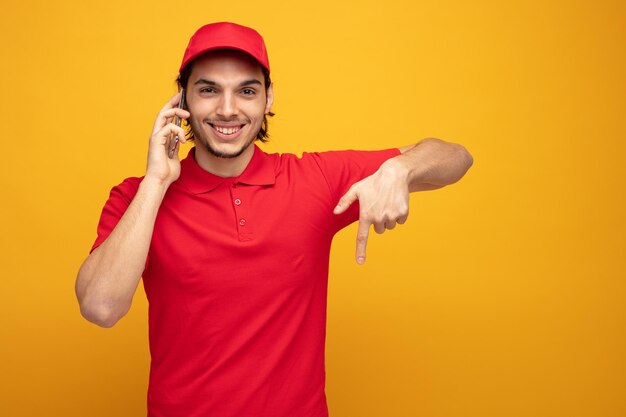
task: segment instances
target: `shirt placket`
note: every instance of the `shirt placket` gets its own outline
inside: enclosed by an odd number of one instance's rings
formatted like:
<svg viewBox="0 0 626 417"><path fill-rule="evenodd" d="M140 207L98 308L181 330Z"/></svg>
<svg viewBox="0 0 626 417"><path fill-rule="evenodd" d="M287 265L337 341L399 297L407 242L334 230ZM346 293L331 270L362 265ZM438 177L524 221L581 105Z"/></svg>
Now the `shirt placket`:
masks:
<svg viewBox="0 0 626 417"><path fill-rule="evenodd" d="M231 185L230 190L231 201L235 212L236 228L237 226L238 237L240 241L248 241L253 239L253 231L254 225L250 216L251 212L250 207L249 194L246 192L248 187L239 183L235 183Z"/></svg>

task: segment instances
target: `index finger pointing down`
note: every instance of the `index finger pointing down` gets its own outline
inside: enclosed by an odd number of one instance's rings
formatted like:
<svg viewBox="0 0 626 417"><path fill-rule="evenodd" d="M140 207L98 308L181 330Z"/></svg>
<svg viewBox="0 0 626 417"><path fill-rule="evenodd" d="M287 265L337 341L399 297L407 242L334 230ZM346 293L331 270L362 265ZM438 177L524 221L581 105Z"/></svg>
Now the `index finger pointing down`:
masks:
<svg viewBox="0 0 626 417"><path fill-rule="evenodd" d="M356 250L356 260L358 264L364 264L366 257L366 249L369 232L370 227L370 223L368 221L360 220L359 223L357 235Z"/></svg>

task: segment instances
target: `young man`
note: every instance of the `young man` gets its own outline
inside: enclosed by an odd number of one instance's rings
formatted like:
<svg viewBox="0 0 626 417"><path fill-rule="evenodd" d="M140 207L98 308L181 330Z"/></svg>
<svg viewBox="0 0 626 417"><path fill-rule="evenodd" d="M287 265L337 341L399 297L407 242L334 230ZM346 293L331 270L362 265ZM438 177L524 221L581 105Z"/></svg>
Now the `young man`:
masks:
<svg viewBox="0 0 626 417"><path fill-rule="evenodd" d="M253 142L263 138L273 99L269 62L262 37L252 29L230 23L215 23L202 27L192 36L180 69L180 87L186 91L185 111L179 107L180 93L170 99L157 116L150 141L146 174L141 178L129 178L113 189L100 218L97 240L79 272L75 286L83 317L103 327L113 326L128 310L141 276L149 302L149 337L152 361L148 397L148 416L291 417L322 417L328 415L324 387L324 352L329 251L334 233L359 219L356 260L363 264L370 225L379 233L407 220L409 191L436 189L461 179L473 160L462 146L431 138L401 149L307 153L301 157L263 153ZM181 162L173 137L186 141L185 131L171 121L177 116L188 121L196 145Z"/></svg>

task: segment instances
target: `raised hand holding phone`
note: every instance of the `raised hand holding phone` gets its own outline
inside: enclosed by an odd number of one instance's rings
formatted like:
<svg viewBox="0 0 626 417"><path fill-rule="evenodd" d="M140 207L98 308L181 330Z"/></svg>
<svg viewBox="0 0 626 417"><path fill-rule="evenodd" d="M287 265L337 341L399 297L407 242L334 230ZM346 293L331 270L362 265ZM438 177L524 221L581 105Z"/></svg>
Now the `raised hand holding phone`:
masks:
<svg viewBox="0 0 626 417"><path fill-rule="evenodd" d="M172 139L170 139L168 155L170 159L174 157L175 152L179 144L180 138L180 134L176 133ZM185 89L181 89L179 103L177 108L184 110L185 102ZM182 123L182 118L175 114L174 119L174 124L180 128Z"/></svg>
<svg viewBox="0 0 626 417"><path fill-rule="evenodd" d="M178 142L186 143L185 131L176 123L175 118L179 120L186 119L190 116L189 112L181 108L183 101L182 92L176 94L168 101L157 115L150 140L146 173L146 178L151 178L167 185L176 180L180 174L180 162L177 156L179 147L175 140L178 135Z"/></svg>

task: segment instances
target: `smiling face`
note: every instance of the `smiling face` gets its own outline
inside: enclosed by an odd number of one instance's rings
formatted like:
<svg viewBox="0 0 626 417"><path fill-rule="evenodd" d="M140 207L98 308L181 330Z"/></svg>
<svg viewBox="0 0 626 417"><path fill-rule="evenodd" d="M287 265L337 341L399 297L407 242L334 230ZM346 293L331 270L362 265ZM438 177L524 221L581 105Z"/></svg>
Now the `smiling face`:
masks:
<svg viewBox="0 0 626 417"><path fill-rule="evenodd" d="M191 116L188 121L192 127L196 142L196 158L202 167L202 162L236 166L244 164L241 170L248 164L253 152L253 143L263 123L264 115L270 112L273 99L273 90L271 85L266 89L260 65L245 53L234 51L216 51L208 54L194 61L187 85L186 104Z"/></svg>

